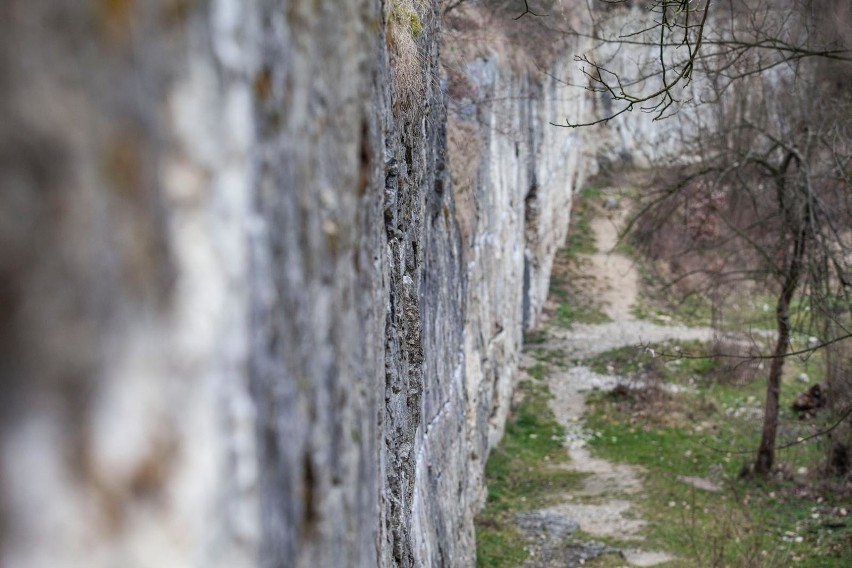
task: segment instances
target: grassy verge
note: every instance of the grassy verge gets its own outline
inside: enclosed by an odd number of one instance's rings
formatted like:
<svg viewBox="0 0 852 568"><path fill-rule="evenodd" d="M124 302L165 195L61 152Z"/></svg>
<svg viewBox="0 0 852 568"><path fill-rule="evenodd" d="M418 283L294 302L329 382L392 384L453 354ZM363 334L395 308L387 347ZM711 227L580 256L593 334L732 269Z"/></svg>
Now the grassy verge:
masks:
<svg viewBox="0 0 852 568"><path fill-rule="evenodd" d="M591 221L595 214L596 202L600 201L602 194L602 189L596 185L588 185L579 192L572 205L570 228L566 243L565 251L570 257L579 254L593 254L597 250L595 237L591 227Z"/></svg>
<svg viewBox="0 0 852 568"><path fill-rule="evenodd" d="M685 286L662 286L666 281L671 279L670 269L661 261L654 262L645 257L630 246L624 246L619 252L632 259L639 271L641 287L638 299L632 310L633 315L637 318L664 324L678 324L690 326L713 326L721 332L760 336L767 331L772 332L777 329L775 310L777 297L769 288L746 283L736 291L727 291L714 302L705 290L686 291ZM794 328L793 342L802 349L812 334L814 325L807 300L797 296L790 305L790 318Z"/></svg>
<svg viewBox="0 0 852 568"><path fill-rule="evenodd" d="M562 444L565 433L547 405L551 395L542 380L548 370L544 364L528 370L535 379L520 384L520 401L510 415L503 440L491 453L486 466L487 503L476 521L477 553L477 565L491 567L517 567L527 558L523 537L515 529L514 516L518 512L539 508L548 504L562 493L578 488L583 475L563 470L558 466L568 459Z"/></svg>
<svg viewBox="0 0 852 568"><path fill-rule="evenodd" d="M597 434L590 444L596 454L604 458L642 466L646 470L645 489L640 504L648 524L645 547L666 549L680 558L670 566L776 567L781 566L833 567L852 566L852 504L830 493L820 494L808 486L808 475L797 472L814 471L822 454L815 444L804 444L779 452L780 474L767 480L739 477L743 465L751 463L759 435L763 381L734 384L720 380L717 360L682 360L676 365L633 349L620 349L597 357L591 364L599 371L614 372L645 381L607 393L597 393L589 399L588 427ZM798 421L787 408L801 385L785 384L781 394L782 412L779 441L803 436L817 428L813 423ZM688 390L676 394L646 386L654 380L689 386ZM716 486L716 491L698 488L689 481L704 480Z"/></svg>
<svg viewBox="0 0 852 568"><path fill-rule="evenodd" d="M564 368L568 366L565 354L562 350L556 349L536 349L534 348L530 350L531 355L538 361L558 367ZM538 364L526 371L531 374L540 367L546 372L548 368L544 365ZM533 375L537 378L543 378L544 375L540 376Z"/></svg>
<svg viewBox="0 0 852 568"><path fill-rule="evenodd" d="M533 330L529 330L524 333L523 341L524 345L532 345L539 344L543 343L547 341L548 337L546 330L542 329L537 329Z"/></svg>
<svg viewBox="0 0 852 568"><path fill-rule="evenodd" d="M583 284L586 279L583 256L597 252L594 233L591 227L591 222L602 193L599 187L592 185L583 189L576 197L572 206L571 221L565 247L558 251L554 263L550 284L550 295L558 304L552 316L553 323L560 327L569 328L576 323L602 323L610 320L595 303L593 297L584 288Z"/></svg>
<svg viewBox="0 0 852 568"><path fill-rule="evenodd" d="M637 318L667 324L671 323L692 326L710 326L712 321L712 304L707 298L696 294L677 299L673 296L654 292L655 277L648 274L647 267L643 267L639 262L642 287L638 300L632 310L633 315Z"/></svg>

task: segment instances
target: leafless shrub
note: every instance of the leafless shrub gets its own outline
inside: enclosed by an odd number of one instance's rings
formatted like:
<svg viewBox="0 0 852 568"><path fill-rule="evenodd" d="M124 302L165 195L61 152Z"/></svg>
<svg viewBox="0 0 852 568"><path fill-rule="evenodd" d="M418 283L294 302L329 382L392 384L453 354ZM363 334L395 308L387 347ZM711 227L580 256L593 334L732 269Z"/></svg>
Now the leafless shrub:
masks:
<svg viewBox="0 0 852 568"><path fill-rule="evenodd" d="M825 462L823 468L829 478L846 482L848 488L852 493L852 416L848 416L849 409L852 408L852 346L848 342L830 346L827 350L827 366L826 379L829 409L828 418L830 422L840 420L837 428L828 434L825 446Z"/></svg>
<svg viewBox="0 0 852 568"><path fill-rule="evenodd" d="M763 434L754 470L765 475L773 468L781 378L786 358L835 345L852 337L850 314L852 287L852 244L845 231L852 221L852 98L843 87L852 75L849 63L839 64L850 51L836 32L812 11L818 0L789 0L792 12L761 0L747 3L760 9L760 18L731 19L730 28L741 27L743 46L706 52L699 59L697 42L689 47L691 61L674 65L675 80L700 68L715 101L705 125L692 124L690 135L684 138L684 153L697 158L677 171L675 181L648 198L643 213L649 216L636 227L647 253L669 255L674 276L671 284L711 291L748 282L774 295L775 347L766 356L768 372ZM798 354L791 346L796 333L823 337ZM673 33L696 34L695 42L708 30L686 27L675 13ZM670 81L657 101L654 112L663 112L671 100ZM693 3L660 0L660 8L692 10ZM712 4L699 2L693 4L706 15ZM842 77L838 83L827 75L828 68ZM668 227L662 236L652 233L661 226ZM827 0L821 4L836 6Z"/></svg>
<svg viewBox="0 0 852 568"><path fill-rule="evenodd" d="M759 357L762 347L746 339L737 341L732 339L718 338L713 343L708 355L714 359L715 364L710 374L710 379L721 384L729 384L739 386L744 386L761 377L766 363Z"/></svg>

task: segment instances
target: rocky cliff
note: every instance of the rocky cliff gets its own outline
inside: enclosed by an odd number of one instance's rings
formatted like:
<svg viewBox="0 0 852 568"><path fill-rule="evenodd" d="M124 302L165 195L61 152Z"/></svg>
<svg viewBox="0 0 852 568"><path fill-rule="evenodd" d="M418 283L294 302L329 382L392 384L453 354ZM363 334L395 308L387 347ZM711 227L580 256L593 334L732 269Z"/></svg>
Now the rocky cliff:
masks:
<svg viewBox="0 0 852 568"><path fill-rule="evenodd" d="M497 51L464 52L442 71L439 3L417 0L250 0L94 0L74 3L10 0L0 8L0 180L0 281L3 427L0 451L0 555L4 566L38 567L247 566L469 566L475 562L473 516L482 499L481 477L487 453L500 437L514 384L523 328L536 324L547 290L550 266L567 230L572 192L595 166L597 147L584 133L547 126L590 111L594 98L567 94L560 78L577 72L568 59L553 58L552 74L536 73Z"/></svg>

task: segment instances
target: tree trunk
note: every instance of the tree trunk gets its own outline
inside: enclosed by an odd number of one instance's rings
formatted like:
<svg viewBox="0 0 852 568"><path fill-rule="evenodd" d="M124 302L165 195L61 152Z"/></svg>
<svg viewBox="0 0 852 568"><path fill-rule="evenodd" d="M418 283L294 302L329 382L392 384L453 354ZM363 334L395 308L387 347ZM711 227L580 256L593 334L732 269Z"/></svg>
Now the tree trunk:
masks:
<svg viewBox="0 0 852 568"><path fill-rule="evenodd" d="M774 463L776 434L778 422L779 396L783 369L791 332L789 313L790 304L798 284L804 255L807 235L805 227L797 233L792 252L792 258L786 270L783 286L776 305L776 315L778 335L768 378L762 436L757 455L754 471L759 475L768 475Z"/></svg>
<svg viewBox="0 0 852 568"><path fill-rule="evenodd" d="M757 474L765 475L770 472L774 462L775 452L775 444L778 421L779 399L780 387L784 363L790 336L789 307L793 292L795 288L795 284L790 288L785 287L776 305L776 313L778 329L778 335L767 383L765 407L762 436L754 469Z"/></svg>

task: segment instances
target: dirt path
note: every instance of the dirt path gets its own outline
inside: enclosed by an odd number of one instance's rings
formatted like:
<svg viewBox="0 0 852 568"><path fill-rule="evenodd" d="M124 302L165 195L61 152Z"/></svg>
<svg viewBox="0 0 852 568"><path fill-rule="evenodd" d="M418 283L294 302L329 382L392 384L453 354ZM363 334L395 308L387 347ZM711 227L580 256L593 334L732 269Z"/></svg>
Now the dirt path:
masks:
<svg viewBox="0 0 852 568"><path fill-rule="evenodd" d="M614 321L631 321L635 319L630 310L638 299L639 283L639 276L631 260L623 255L614 252L618 239L618 233L626 217L626 210L620 208L609 217L597 217L590 223L595 236L598 252L590 256L592 273L597 279L599 299L605 313Z"/></svg>
<svg viewBox="0 0 852 568"><path fill-rule="evenodd" d="M622 346L637 345L672 339L709 339L713 334L709 328L689 328L681 326L661 326L636 319L630 312L638 297L639 277L630 259L613 251L620 226L627 213L623 211L611 211L611 216L594 218L591 226L595 233L598 252L588 256L590 274L595 280L593 287L596 299L613 322L596 325L575 325L571 330L548 328L549 342L535 348L559 351L564 361L575 361L575 366L569 368L551 367L547 383L553 396L551 407L557 419L566 429L566 447L571 459L568 469L588 475L581 490L561 497L561 502L548 508L526 513L519 518L519 526L535 543L530 548L533 557L524 565L532 568L577 566L603 553L616 551L630 566L654 566L673 559L665 552L643 550L641 532L646 523L632 504L642 489L642 471L638 468L593 457L585 445L592 435L584 426L587 393L599 389L610 389L625 379L617 376L597 374L582 365L583 361L599 353ZM609 537L636 544L616 550L594 542L582 542L565 537L578 528L591 537ZM526 368L540 362L526 355L523 364Z"/></svg>

